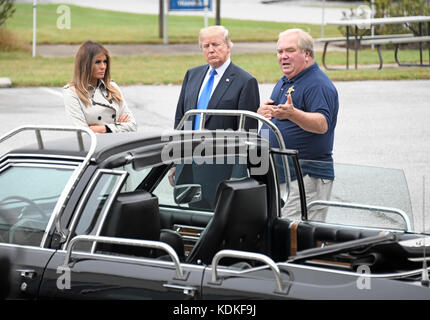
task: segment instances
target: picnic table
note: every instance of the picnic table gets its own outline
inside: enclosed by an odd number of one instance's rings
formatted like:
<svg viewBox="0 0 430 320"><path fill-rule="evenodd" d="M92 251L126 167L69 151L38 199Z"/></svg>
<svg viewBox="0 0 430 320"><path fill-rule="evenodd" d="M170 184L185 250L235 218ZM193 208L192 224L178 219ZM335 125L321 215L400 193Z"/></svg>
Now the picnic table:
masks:
<svg viewBox="0 0 430 320"><path fill-rule="evenodd" d="M355 69L357 69L358 59L358 47L360 43L363 45L377 45L380 62L380 68L382 68L382 56L380 52L380 45L392 43L396 45L395 57L396 61L399 65L406 65L399 62L397 56L398 45L402 43L419 43L420 63L415 65L422 66L430 66L430 64L423 64L423 43L429 42L429 60L430 58L430 16L406 16L402 17L391 17L381 18L361 19L339 20L326 22L327 25L346 26L346 38L338 38L316 39L321 42L325 42L323 57L323 63L326 68L325 57L328 44L332 42L342 41L346 41L346 68L349 69L349 46L352 41L354 42L355 60ZM384 25L387 24L402 24L408 27L413 32L408 34L388 35L380 35L372 36L366 35L366 31L370 30L371 26ZM425 36L423 24L427 23L427 33ZM418 29L413 29L412 24L418 23ZM360 35L360 30L364 31Z"/></svg>

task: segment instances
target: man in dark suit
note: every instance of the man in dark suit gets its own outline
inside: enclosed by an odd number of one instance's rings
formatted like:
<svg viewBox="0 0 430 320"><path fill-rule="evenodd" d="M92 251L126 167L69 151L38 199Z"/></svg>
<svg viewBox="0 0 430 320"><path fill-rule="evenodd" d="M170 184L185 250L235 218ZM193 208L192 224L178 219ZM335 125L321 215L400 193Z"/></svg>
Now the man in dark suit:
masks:
<svg viewBox="0 0 430 320"><path fill-rule="evenodd" d="M199 36L199 45L208 64L189 69L184 78L176 110L174 127L176 128L185 113L192 109L242 110L256 112L259 107L260 101L258 83L254 77L244 70L233 63L230 58L230 51L233 45L230 39L228 30L222 26L211 26L201 30ZM194 170L194 178L188 178L193 174L187 171L188 182L201 183L204 190L207 181L215 179L220 181L232 177L232 165L221 165L215 171L213 167L209 170L206 165L186 169ZM207 115L204 128L211 130L222 129L238 129L239 117ZM201 117L197 115L193 121L186 122L185 129L197 129ZM172 170L169 176L171 184L180 183L178 176L179 172ZM258 122L247 120L246 129L257 129ZM201 106L201 97L206 95L205 90L209 90L208 97L209 101ZM218 183L212 183L211 191L206 193L214 193ZM212 196L209 202L209 207L214 206ZM197 175L196 170L201 170ZM208 82L212 82L208 88ZM201 174L202 170L206 172Z"/></svg>
<svg viewBox="0 0 430 320"><path fill-rule="evenodd" d="M230 40L228 30L221 26L212 26L200 30L199 45L208 64L192 68L188 70L184 78L175 116L175 129L185 112L191 109L196 109L201 92L209 78L211 70L215 69L217 73L214 78L212 93L206 109L223 109L244 110L256 112L259 106L260 100L257 80L250 74L233 63L230 58L230 51L233 44ZM237 129L238 120L233 117L207 116L205 128L213 130L216 129ZM256 122L253 128L257 129Z"/></svg>

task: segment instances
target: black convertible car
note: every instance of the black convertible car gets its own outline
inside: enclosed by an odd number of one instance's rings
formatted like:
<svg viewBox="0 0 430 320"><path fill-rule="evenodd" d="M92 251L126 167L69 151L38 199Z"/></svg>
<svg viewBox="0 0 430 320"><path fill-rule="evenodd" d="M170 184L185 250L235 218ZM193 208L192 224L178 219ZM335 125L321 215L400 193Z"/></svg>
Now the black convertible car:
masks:
<svg viewBox="0 0 430 320"><path fill-rule="evenodd" d="M336 176L331 201L306 202L306 189L301 170L310 163L299 161L295 150L287 150L277 129L267 122L279 139L280 148L271 148L264 136L252 131L197 131L175 130L157 133L128 133L97 135L84 128L37 126L20 127L0 138L0 258L11 263L9 271L0 275L8 281L7 299L276 299L430 299L426 259L430 254L429 235L413 232L408 194L403 173L395 170L343 165L335 165ZM293 173L301 192L297 207L298 219L288 219L281 216L282 208L288 196ZM230 115L239 117L239 127L243 129L248 118L264 122L264 118L249 112L201 111L205 116ZM325 209L324 219L309 219L307 214L316 208Z"/></svg>

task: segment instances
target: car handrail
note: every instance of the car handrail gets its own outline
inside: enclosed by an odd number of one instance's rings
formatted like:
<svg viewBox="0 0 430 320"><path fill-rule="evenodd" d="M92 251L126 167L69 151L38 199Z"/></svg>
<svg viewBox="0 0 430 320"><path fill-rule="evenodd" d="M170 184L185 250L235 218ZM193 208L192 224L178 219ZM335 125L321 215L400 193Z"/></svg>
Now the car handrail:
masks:
<svg viewBox="0 0 430 320"><path fill-rule="evenodd" d="M205 129L204 123L205 124L206 115L229 116L233 116L240 117L239 122L238 131L243 131L245 128L245 120L247 117L256 120L260 121L267 125L271 129L273 130L277 138L279 145L282 150L286 149L284 140L282 135L278 127L269 120L255 112L248 111L244 110L215 110L209 109L203 110L193 109L186 112L177 126L175 130L181 130L184 126L186 120L192 116L199 114L201 115L199 126L200 131Z"/></svg>
<svg viewBox="0 0 430 320"><path fill-rule="evenodd" d="M228 257L233 258L253 260L262 262L270 267L274 273L277 286L279 293L284 293L285 291L281 276L280 270L274 261L269 257L263 254L256 253L236 250L225 249L216 253L212 260L211 266L212 270L212 276L211 280L213 284L218 282L218 275L217 268L219 261L223 258Z"/></svg>
<svg viewBox="0 0 430 320"><path fill-rule="evenodd" d="M307 206L308 212L311 207L318 205L337 207L341 207L354 209L358 209L370 211L377 211L396 214L401 216L405 223L406 227L406 231L412 231L412 226L409 217L403 210L395 208L386 207L370 205L354 203L343 202L335 201L317 200L309 203Z"/></svg>
<svg viewBox="0 0 430 320"><path fill-rule="evenodd" d="M82 175L85 169L88 165L94 153L96 147L97 141L95 133L88 128L83 127L63 126L37 125L25 125L14 129L0 137L0 143L1 143L24 131L35 131L36 139L39 149L44 149L44 144L41 131L66 131L71 132L76 131L78 143L81 151L84 151L84 144L82 136L82 133L86 133L90 138L90 145L87 153L84 159L69 179L62 193L61 194L52 214L48 225L52 224L52 219L55 219L55 226L60 235L62 240L65 240L67 236L67 231L62 229L60 222L61 215L66 205L66 201L69 199L71 194ZM45 234L42 240L42 245L46 240L47 234Z"/></svg>
<svg viewBox="0 0 430 320"><path fill-rule="evenodd" d="M181 266L179 258L177 254L173 248L169 245L160 241L119 238L100 236L78 235L71 240L68 245L66 250L66 254L63 266L69 269L69 266L73 248L78 242L93 242L113 244L124 245L137 246L150 248L162 250L166 251L171 258L174 264L177 278L182 280L186 278L186 276Z"/></svg>

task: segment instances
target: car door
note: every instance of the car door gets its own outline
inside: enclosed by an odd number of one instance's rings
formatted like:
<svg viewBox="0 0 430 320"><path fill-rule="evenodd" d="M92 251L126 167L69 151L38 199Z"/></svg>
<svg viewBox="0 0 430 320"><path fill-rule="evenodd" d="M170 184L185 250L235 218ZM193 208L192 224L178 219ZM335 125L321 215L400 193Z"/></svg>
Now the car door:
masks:
<svg viewBox="0 0 430 320"><path fill-rule="evenodd" d="M49 248L49 232L53 224L58 201L68 181L77 167L77 163L65 161L41 160L35 160L12 158L2 162L0 166L0 255L11 264L10 287L9 298L33 298L37 296L37 291L46 265L55 252L54 249Z"/></svg>
<svg viewBox="0 0 430 320"><path fill-rule="evenodd" d="M68 299L112 299L117 300L122 299L131 300L138 299L145 300L152 299L156 300L171 299L177 300L198 298L200 294L200 284L204 267L186 264L147 258L123 257L105 254L95 254L79 252L72 252L70 260L66 260L67 251L58 251L49 264L41 286L41 297Z"/></svg>
<svg viewBox="0 0 430 320"><path fill-rule="evenodd" d="M124 182L129 175L126 170L111 170L101 169L96 172L83 196L70 226L70 236L65 247L57 251L48 265L41 285L40 298L89 299L186 299L198 297L204 267L191 265L180 262L176 252L168 245L159 241L118 237L114 235L103 235L106 224L115 223L114 228L118 228L120 223L126 223L120 218L116 219L111 218L112 212L117 206L111 203L117 204L122 193L133 196L135 183L131 185ZM149 257L131 254L128 247L144 247L152 250L154 254ZM121 245L123 249L114 252L109 249L103 250L97 247L104 244ZM138 196L142 196L142 191L136 191ZM148 215L144 208L141 215ZM127 215L125 211L120 215ZM146 176L144 171L141 176Z"/></svg>
<svg viewBox="0 0 430 320"><path fill-rule="evenodd" d="M263 254L232 250L221 250L215 256L203 279L202 288L202 299L237 299L241 300L250 299L289 299L289 293L293 278L286 268L281 268L269 257ZM222 266L221 261L225 258L242 260L244 261L228 266ZM242 314L248 314L253 310L241 310ZM253 267L249 262L258 262ZM226 309L223 314L228 314Z"/></svg>

